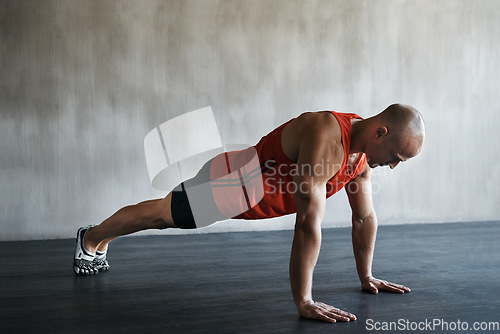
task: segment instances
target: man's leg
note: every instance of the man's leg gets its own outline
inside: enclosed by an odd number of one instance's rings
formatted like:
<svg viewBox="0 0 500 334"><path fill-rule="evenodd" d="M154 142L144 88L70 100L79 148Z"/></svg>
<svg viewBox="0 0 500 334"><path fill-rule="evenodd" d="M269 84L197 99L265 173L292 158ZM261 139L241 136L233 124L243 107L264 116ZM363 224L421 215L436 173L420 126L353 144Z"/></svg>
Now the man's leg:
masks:
<svg viewBox="0 0 500 334"><path fill-rule="evenodd" d="M80 275L96 274L101 270L106 271L109 267L106 257L107 245L116 237L148 229L164 229L170 227L176 227L172 219L171 206L172 193L169 193L165 198L161 199L145 201L138 204L125 207L121 209L97 226L80 228L77 234L77 244L75 252L74 265L74 270L75 274Z"/></svg>
<svg viewBox="0 0 500 334"><path fill-rule="evenodd" d="M163 229L176 227L173 221L171 211L171 202L172 192L162 199L150 200L122 208L99 225L93 227L85 234L84 241L85 247L89 252L94 253L98 250L102 252L106 251L110 241L117 237L149 229Z"/></svg>
<svg viewBox="0 0 500 334"><path fill-rule="evenodd" d="M106 259L106 252L109 243L116 237L149 229L163 229L171 227L186 229L197 228L186 189L196 189L192 196L195 194L193 204L198 212L202 211L204 215L201 227L207 226L217 221L229 219L220 213L214 201L210 180L210 173L212 160L208 160L195 177L184 182L179 185L163 199L151 200L122 208L110 217L97 226L80 228L77 233L77 242L74 260L74 272L78 275L96 274L101 270L106 270L109 266Z"/></svg>

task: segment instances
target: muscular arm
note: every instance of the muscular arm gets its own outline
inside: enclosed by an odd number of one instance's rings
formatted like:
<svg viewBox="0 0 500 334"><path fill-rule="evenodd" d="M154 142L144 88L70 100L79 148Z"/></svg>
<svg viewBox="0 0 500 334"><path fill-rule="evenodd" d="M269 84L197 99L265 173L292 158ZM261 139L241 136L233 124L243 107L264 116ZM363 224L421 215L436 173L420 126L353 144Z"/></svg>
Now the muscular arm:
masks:
<svg viewBox="0 0 500 334"><path fill-rule="evenodd" d="M377 229L377 219L373 205L372 199L371 176L371 170L367 165L363 172L346 186L346 190L352 211L352 240L354 253L358 275L362 285L362 288L373 293L378 293L378 289L402 293L411 291L407 287L374 278L372 274L372 265Z"/></svg>
<svg viewBox="0 0 500 334"><path fill-rule="evenodd" d="M321 233L321 224L324 213L325 202L321 195L325 193L324 186L320 183L316 185L308 188L311 194L307 194L303 192L295 194L295 204L298 212L296 220L294 237L292 247L290 263L290 278L293 297L298 308L302 305L312 301L312 285L313 271L316 264L320 249L322 236ZM296 181L303 182L304 178L296 177ZM306 182L313 182L311 180Z"/></svg>
<svg viewBox="0 0 500 334"><path fill-rule="evenodd" d="M350 205L352 209L352 240L354 253L358 275L361 281L372 276L372 262L377 230L377 220L372 201L371 176L371 170L365 167L365 170L345 188L348 195Z"/></svg>
<svg viewBox="0 0 500 334"><path fill-rule="evenodd" d="M307 134L301 142L297 163L300 171L304 169L305 173L294 177L296 191L294 197L297 212L294 237L290 261L290 279L293 297L298 311L301 316L330 322L356 320L355 316L326 304L315 302L312 297L312 289L313 273L319 253L321 244L321 223L324 216L326 197L326 183L330 176L326 174L315 174L313 167L322 164L331 164L330 168L320 168L316 170L331 170L342 162L343 152L341 145L332 145L328 138L324 137L319 130L315 132Z"/></svg>

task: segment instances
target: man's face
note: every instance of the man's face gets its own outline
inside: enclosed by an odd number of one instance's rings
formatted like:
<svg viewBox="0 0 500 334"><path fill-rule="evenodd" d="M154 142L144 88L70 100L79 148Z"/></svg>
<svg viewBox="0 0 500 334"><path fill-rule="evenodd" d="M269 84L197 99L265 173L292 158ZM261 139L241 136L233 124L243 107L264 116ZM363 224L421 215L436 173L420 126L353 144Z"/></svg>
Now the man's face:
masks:
<svg viewBox="0 0 500 334"><path fill-rule="evenodd" d="M371 169L372 168L386 166L388 166L392 169L396 167L400 162L403 162L417 155L420 151L423 141L415 138L395 138L394 136L386 135L374 137L376 138L367 145L366 153L367 161Z"/></svg>
<svg viewBox="0 0 500 334"><path fill-rule="evenodd" d="M370 149L366 153L367 161L370 167L371 168L382 167L388 165L391 169L396 167L402 160L398 153L398 150L393 147L387 143L383 142L377 144L371 145Z"/></svg>

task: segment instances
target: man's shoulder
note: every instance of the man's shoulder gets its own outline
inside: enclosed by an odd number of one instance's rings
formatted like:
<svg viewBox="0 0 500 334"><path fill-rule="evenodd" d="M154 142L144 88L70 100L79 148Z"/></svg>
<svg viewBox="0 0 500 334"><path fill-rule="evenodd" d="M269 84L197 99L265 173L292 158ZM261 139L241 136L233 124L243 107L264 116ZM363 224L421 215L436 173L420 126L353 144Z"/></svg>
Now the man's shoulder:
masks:
<svg viewBox="0 0 500 334"><path fill-rule="evenodd" d="M328 111L320 111L316 112L312 112L304 113L296 119L301 122L301 126L306 137L313 137L319 140L326 141L332 145L341 144L342 138L342 131L339 123L335 115Z"/></svg>
<svg viewBox="0 0 500 334"><path fill-rule="evenodd" d="M343 150L342 141L342 134L340 125L334 115L330 112L320 112L307 112L302 114L292 121L284 130L282 134L282 147L285 154L293 161L297 161L298 155L300 148L308 150L334 152L336 156L340 150Z"/></svg>
<svg viewBox="0 0 500 334"><path fill-rule="evenodd" d="M342 143L342 133L340 125L334 115L329 112L315 112L304 115L304 119L302 135L300 141L300 148L311 153L306 154L314 161L321 161L325 163L334 164L342 163L344 154L344 151Z"/></svg>

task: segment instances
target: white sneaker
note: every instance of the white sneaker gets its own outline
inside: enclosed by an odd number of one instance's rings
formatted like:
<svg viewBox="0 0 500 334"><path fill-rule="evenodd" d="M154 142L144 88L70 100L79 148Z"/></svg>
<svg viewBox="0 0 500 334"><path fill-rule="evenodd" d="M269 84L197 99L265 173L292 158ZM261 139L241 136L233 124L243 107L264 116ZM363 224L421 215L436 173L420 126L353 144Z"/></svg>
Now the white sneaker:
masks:
<svg viewBox="0 0 500 334"><path fill-rule="evenodd" d="M93 260L93 265L100 271L106 271L108 270L110 266L109 263L106 258L107 250L104 252L96 251L96 255L94 259Z"/></svg>
<svg viewBox="0 0 500 334"><path fill-rule="evenodd" d="M74 261L73 268L75 275L81 276L98 274L99 270L93 262L95 255L91 253L85 248L84 243L84 236L87 231L94 226L90 225L88 226L79 228L77 232L76 243L76 247L74 255Z"/></svg>

